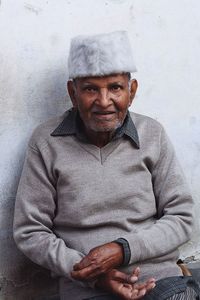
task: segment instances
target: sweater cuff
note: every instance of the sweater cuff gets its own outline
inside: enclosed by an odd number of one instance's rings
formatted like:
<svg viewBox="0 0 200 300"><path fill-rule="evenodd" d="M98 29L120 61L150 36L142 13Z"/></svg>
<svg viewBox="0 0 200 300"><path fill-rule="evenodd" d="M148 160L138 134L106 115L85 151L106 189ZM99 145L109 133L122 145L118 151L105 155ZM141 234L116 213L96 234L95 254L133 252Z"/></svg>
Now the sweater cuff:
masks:
<svg viewBox="0 0 200 300"><path fill-rule="evenodd" d="M131 257L131 252L129 244L127 240L123 238L119 238L113 241L114 242L122 246L123 250L123 262L122 266L124 266L128 265Z"/></svg>

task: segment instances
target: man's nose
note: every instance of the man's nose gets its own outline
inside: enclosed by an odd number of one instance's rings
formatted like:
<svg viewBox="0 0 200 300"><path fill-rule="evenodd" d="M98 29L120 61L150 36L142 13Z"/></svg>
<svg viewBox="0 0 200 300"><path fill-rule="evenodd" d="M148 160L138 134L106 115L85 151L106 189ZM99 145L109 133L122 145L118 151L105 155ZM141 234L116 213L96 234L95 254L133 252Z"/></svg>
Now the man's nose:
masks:
<svg viewBox="0 0 200 300"><path fill-rule="evenodd" d="M98 96L96 100L96 104L97 104L103 108L105 108L109 106L112 102L111 95L108 89L104 88L103 88L99 90Z"/></svg>

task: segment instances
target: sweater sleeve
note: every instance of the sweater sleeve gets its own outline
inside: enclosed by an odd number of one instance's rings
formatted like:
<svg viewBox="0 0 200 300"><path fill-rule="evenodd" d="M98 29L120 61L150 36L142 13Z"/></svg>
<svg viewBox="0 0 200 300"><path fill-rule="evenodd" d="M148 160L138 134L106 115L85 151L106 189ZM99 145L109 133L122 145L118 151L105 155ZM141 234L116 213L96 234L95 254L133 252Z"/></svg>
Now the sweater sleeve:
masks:
<svg viewBox="0 0 200 300"><path fill-rule="evenodd" d="M56 211L56 193L55 184L47 171L43 158L39 151L29 146L17 194L14 218L14 238L16 243L20 250L34 262L44 267L49 269L54 273L60 276L68 277L72 280L70 273L73 269L73 265L81 260L84 255L74 249L68 248L64 241L53 233L53 221Z"/></svg>
<svg viewBox="0 0 200 300"><path fill-rule="evenodd" d="M152 169L152 187L154 192L157 210L157 216L155 216L155 222L147 228L141 230L132 236L128 235L123 236L129 243L131 251L131 258L129 263L134 263L162 256L170 253L175 250L181 245L189 240L192 229L193 221L193 213L192 215L193 201L191 195L181 168L177 159L172 145L163 128L160 135L160 146L159 157Z"/></svg>

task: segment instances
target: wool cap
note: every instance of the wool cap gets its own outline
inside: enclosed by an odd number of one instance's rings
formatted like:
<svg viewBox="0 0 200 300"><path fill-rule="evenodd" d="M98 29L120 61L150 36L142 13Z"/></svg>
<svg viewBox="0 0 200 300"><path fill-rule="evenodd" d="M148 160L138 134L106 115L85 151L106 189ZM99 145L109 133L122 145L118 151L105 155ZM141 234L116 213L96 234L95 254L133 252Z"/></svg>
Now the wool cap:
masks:
<svg viewBox="0 0 200 300"><path fill-rule="evenodd" d="M133 55L127 32L125 31L116 31L110 33L94 35L90 36L78 36L72 39L71 42L68 60L68 64L69 78L71 79L80 77L95 76L103 76L105 75L130 72L136 72L136 67L134 62Z"/></svg>

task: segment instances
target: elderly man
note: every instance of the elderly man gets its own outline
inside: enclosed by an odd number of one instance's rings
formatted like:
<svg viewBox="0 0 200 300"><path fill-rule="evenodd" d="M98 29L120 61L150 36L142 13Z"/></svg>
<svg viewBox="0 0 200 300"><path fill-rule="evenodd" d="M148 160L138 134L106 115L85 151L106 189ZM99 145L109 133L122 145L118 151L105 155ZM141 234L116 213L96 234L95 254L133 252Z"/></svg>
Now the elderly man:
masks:
<svg viewBox="0 0 200 300"><path fill-rule="evenodd" d="M176 263L178 256L178 247L189 239L192 225L192 200L172 146L162 126L156 121L148 117L129 112L128 108L132 104L137 88L137 81L129 76L136 71L131 49L126 32L114 32L90 37L80 36L72 40L70 50L68 67L69 71L68 92L74 106L62 116L50 120L35 130L28 145L27 155L17 195L14 223L14 237L18 246L32 261L49 269L60 278L60 293L61 299L77 300L90 299L195 299L199 289L192 278L184 277Z"/></svg>

